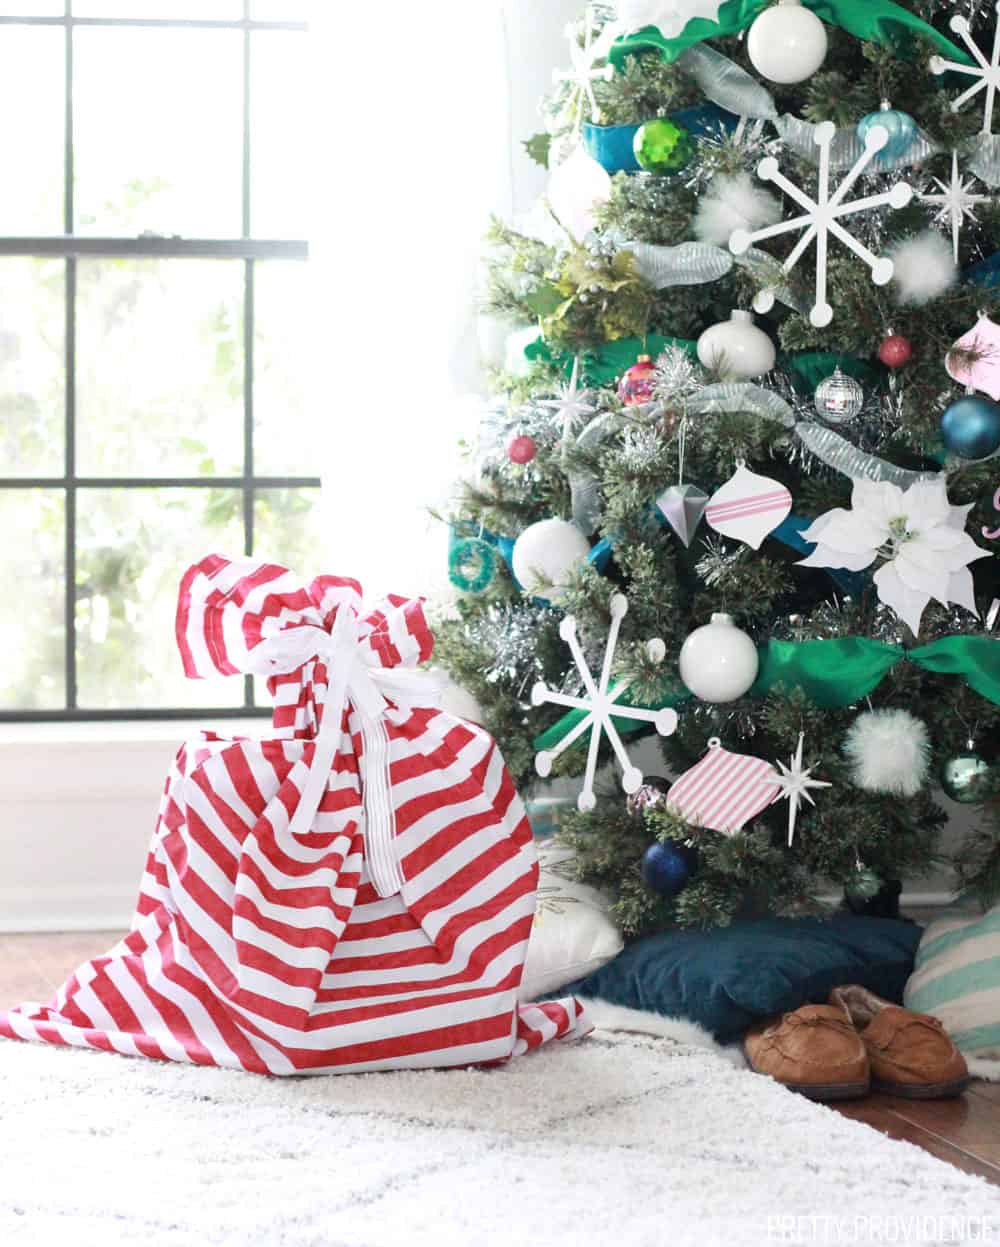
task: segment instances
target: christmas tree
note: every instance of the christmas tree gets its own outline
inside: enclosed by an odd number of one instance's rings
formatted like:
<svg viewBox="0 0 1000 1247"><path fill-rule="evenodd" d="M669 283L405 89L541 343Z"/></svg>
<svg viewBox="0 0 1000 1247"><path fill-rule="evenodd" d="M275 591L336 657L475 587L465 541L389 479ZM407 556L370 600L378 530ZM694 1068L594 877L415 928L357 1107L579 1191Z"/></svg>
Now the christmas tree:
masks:
<svg viewBox="0 0 1000 1247"><path fill-rule="evenodd" d="M548 192L524 221L494 221L488 237L486 313L508 323L507 358L454 503L449 575L461 591L453 617L440 629L439 653L457 682L473 695L522 785L539 776L574 777L579 806L561 819L581 878L609 891L622 929L633 935L669 924L723 925L741 912L811 913L831 890L857 908L935 865L945 816L937 791L978 808L978 822L954 860L961 889L987 904L1000 896L1000 516L1000 325L990 319L1000 275L1000 134L992 131L1000 55L999 4L934 0L622 0L616 9L593 4L568 31L567 58L527 151L549 170ZM654 736L663 755L651 778L635 762L642 736Z"/></svg>

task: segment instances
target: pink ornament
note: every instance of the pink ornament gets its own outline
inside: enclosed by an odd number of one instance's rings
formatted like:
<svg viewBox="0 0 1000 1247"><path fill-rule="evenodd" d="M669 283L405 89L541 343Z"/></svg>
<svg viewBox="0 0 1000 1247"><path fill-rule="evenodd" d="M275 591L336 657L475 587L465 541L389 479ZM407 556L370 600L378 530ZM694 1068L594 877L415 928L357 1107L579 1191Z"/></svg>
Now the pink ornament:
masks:
<svg viewBox="0 0 1000 1247"><path fill-rule="evenodd" d="M982 528L982 535L989 540L995 540L1000 538L1000 528L990 531L984 525ZM1000 488L998 488L993 499L993 504L995 509L1000 513Z"/></svg>
<svg viewBox="0 0 1000 1247"><path fill-rule="evenodd" d="M996 401L1000 399L1000 327L984 314L972 329L955 342L945 359L947 373L956 381L988 395Z"/></svg>
<svg viewBox="0 0 1000 1247"><path fill-rule="evenodd" d="M655 365L651 356L644 354L638 357L637 362L625 371L618 384L618 396L625 406L641 405L651 401L654 393L655 379Z"/></svg>
<svg viewBox="0 0 1000 1247"><path fill-rule="evenodd" d="M723 748L718 738L708 741L708 751L702 759L674 782L667 796L667 808L695 826L733 835L740 831L747 822L772 804L781 791L775 769L768 761L751 756L733 753Z"/></svg>
<svg viewBox="0 0 1000 1247"><path fill-rule="evenodd" d="M511 439L507 447L507 455L509 460L516 464L524 465L531 462L537 455L537 446L535 440L527 435L518 435Z"/></svg>

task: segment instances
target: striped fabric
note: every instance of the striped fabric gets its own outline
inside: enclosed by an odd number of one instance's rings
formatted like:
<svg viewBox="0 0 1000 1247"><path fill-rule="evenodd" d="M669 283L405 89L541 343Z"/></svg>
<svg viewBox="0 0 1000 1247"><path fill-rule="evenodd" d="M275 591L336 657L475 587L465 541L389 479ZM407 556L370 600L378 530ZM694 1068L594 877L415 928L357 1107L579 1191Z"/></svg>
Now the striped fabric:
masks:
<svg viewBox="0 0 1000 1247"><path fill-rule="evenodd" d="M538 868L526 814L494 741L479 728L438 710L389 707L385 714L398 852L404 883L399 894L380 899L367 876L360 776L361 742L353 708L345 710L340 745L318 813L307 835L289 832L322 717L328 672L316 661L268 682L275 700L274 737L262 741L207 737L182 747L168 776L130 934L108 953L80 967L47 1005L25 1004L0 1014L0 1035L281 1075L480 1064L504 1061L550 1040L578 1037L590 1029L574 999L518 1006L516 999L534 913ZM303 588L289 571L275 565L210 556L189 571L182 582L177 621L178 643L188 675L241 672L251 663L253 647L278 630L316 624L329 630L337 610L361 611L358 583L325 576ZM391 598L362 620L359 631L367 662L380 666L413 665L429 656L432 642L419 602Z"/></svg>
<svg viewBox="0 0 1000 1247"><path fill-rule="evenodd" d="M738 832L747 822L772 804L779 792L773 766L765 760L748 755L737 754L722 748L718 740L713 739L705 756L671 785L667 798L667 807L695 826L730 834Z"/></svg>
<svg viewBox="0 0 1000 1247"><path fill-rule="evenodd" d="M904 1002L907 1008L938 1017L977 1075L1000 1079L1000 905L983 915L957 914L934 921L924 932L916 957L914 970L905 989Z"/></svg>

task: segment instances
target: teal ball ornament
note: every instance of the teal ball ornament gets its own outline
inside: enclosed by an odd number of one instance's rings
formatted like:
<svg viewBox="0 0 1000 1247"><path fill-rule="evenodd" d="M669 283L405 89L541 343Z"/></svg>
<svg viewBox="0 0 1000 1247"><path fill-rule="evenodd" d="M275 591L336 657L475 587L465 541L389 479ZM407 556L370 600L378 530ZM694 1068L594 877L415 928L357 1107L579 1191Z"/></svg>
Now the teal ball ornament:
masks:
<svg viewBox="0 0 1000 1247"><path fill-rule="evenodd" d="M951 800L964 804L978 804L986 799L994 786L990 765L979 755L970 749L947 760L942 768L941 777L942 790Z"/></svg>
<svg viewBox="0 0 1000 1247"><path fill-rule="evenodd" d="M918 130L917 124L913 117L904 112L891 108L884 102L880 111L865 116L857 125L856 131L859 139L864 144L870 131L877 126L884 128L888 135L888 141L881 150L875 163L883 166L903 156L916 138Z"/></svg>
<svg viewBox="0 0 1000 1247"><path fill-rule="evenodd" d="M636 131L633 141L633 149L636 161L644 171L655 174L670 174L679 172L689 164L695 153L695 141L688 131L667 118L656 118L645 123Z"/></svg>
<svg viewBox="0 0 1000 1247"><path fill-rule="evenodd" d="M941 434L945 447L954 454L964 459L977 460L987 458L1000 449L1000 404L982 395L968 395L952 403L944 412L941 422Z"/></svg>
<svg viewBox="0 0 1000 1247"><path fill-rule="evenodd" d="M648 887L660 897L669 898L679 895L690 882L696 863L696 855L693 849L676 842L661 843L656 842L648 847L642 859L641 872L643 880Z"/></svg>

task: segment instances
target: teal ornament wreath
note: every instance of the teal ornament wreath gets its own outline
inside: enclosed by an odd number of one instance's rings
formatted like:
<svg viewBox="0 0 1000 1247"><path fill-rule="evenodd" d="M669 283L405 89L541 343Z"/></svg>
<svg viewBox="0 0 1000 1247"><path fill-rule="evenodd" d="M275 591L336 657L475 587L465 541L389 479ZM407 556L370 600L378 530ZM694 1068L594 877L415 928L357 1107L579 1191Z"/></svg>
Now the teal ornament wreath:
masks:
<svg viewBox="0 0 1000 1247"><path fill-rule="evenodd" d="M476 594L484 592L493 582L497 569L497 550L488 542L479 538L465 538L454 543L449 552L449 581L461 591Z"/></svg>

